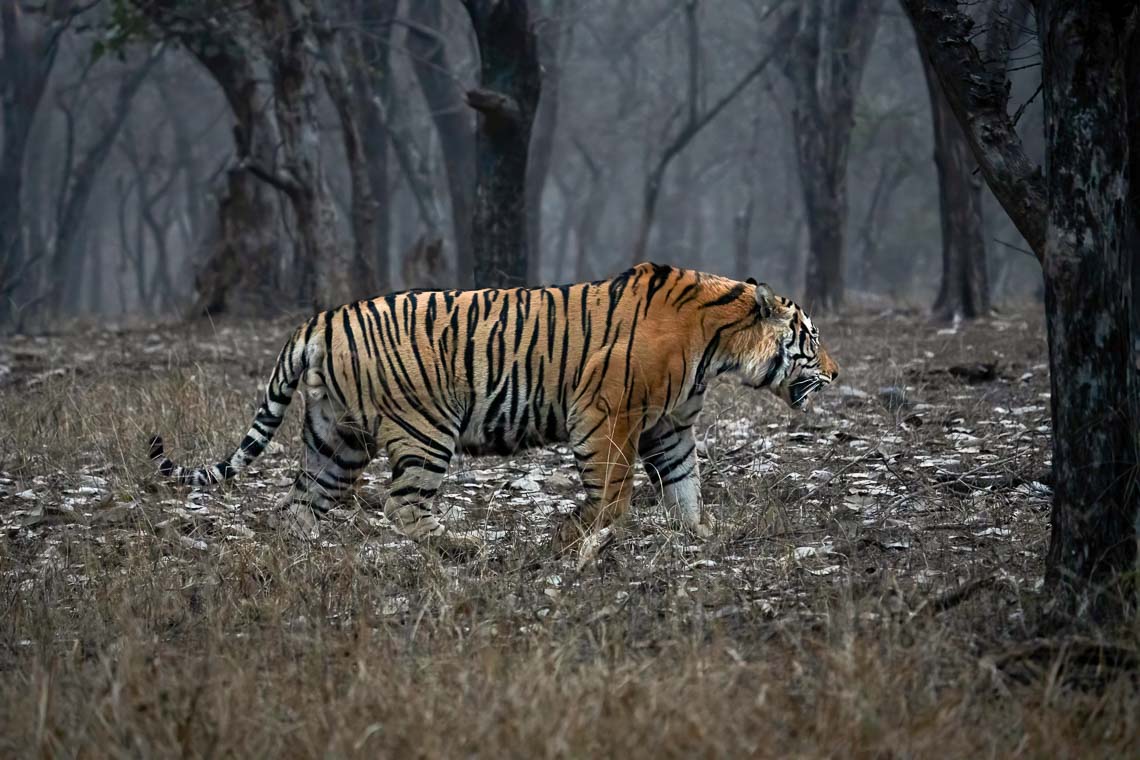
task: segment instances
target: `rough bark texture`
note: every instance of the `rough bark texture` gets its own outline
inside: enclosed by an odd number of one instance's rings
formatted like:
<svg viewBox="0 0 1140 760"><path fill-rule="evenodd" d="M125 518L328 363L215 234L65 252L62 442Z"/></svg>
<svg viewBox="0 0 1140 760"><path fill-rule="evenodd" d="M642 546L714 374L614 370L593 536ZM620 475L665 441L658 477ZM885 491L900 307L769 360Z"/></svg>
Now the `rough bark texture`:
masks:
<svg viewBox="0 0 1140 760"><path fill-rule="evenodd" d="M935 317L945 320L960 318L970 319L984 316L990 311L990 296L982 211L982 178L974 172L976 162L964 132L952 111L926 55L921 57L929 91L934 132L934 158L938 174L942 244L942 279L933 310Z"/></svg>
<svg viewBox="0 0 1140 760"><path fill-rule="evenodd" d="M526 183L527 164L532 127L541 87L535 36L530 25L526 0L465 0L464 4L473 25L480 52L480 87L467 93L466 102L480 114L476 142L476 182L472 228L475 286L517 287L527 284Z"/></svg>
<svg viewBox="0 0 1140 760"><path fill-rule="evenodd" d="M845 265L844 236L848 207L846 173L851 131L854 125L854 108L866 60L877 29L882 0L809 0L800 7L793 51L785 70L794 90L793 127L796 154L810 239L810 249L806 271L805 300L810 309L833 310L841 305L844 297Z"/></svg>
<svg viewBox="0 0 1140 760"><path fill-rule="evenodd" d="M1138 41L1134 32L1138 11L1104 0L1080 4L1042 0L1037 14L1043 64L1043 84L1047 145L1047 229L1044 252L1047 321L1050 349L1055 488L1047 579L1076 611L1100 618L1134 604L1140 495L1137 491L1138 446L1137 381L1131 362L1132 267L1135 253L1126 246L1131 237L1125 57Z"/></svg>
<svg viewBox="0 0 1140 760"><path fill-rule="evenodd" d="M1040 170L1027 157L1008 110L1009 93L1006 72L1007 52L993 51L984 59L972 41L976 35L973 20L959 8L956 0L900 0L913 24L924 54L930 58L951 108L965 131L987 184L1038 258L1042 257L1045 245L1046 215L1045 182Z"/></svg>

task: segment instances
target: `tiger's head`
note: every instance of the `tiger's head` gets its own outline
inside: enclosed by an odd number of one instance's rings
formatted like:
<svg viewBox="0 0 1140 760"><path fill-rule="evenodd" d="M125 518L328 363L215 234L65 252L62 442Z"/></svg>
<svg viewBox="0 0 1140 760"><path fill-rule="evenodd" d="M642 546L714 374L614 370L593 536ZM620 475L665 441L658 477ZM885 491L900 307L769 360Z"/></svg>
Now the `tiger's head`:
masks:
<svg viewBox="0 0 1140 760"><path fill-rule="evenodd" d="M742 375L744 384L754 388L767 388L794 409L802 409L813 393L837 379L840 369L820 342L818 330L806 312L792 300L775 294L767 284L750 279L746 283L754 287L753 327L738 336L737 352L738 370Z"/></svg>

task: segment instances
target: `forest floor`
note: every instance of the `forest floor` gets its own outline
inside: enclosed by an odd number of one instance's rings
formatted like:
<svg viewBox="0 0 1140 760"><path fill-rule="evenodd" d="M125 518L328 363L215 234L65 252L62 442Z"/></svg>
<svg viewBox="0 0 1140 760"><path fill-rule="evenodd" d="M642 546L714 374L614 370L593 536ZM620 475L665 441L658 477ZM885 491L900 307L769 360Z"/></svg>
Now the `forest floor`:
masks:
<svg viewBox="0 0 1140 760"><path fill-rule="evenodd" d="M295 410L269 451L230 486L203 493L163 485L145 458L145 433L161 432L174 459L186 465L215 461L240 439L290 322L200 325L0 339L0 755L487 756L1005 756L1135 756L1140 743L1140 686L1133 668L1140 636L1115 631L1110 644L1091 635L1043 635L1043 560L1048 543L1049 383L1041 316L1008 315L953 329L910 313L819 319L824 343L842 365L842 382L820 394L806 415L726 379L713 388L699 431L704 501L718 519L717 535L703 543L675 530L642 487L622 540L591 566L546 557L549 529L580 493L567 450L529 451L512 459L460 459L441 499L454 527L483 534L487 555L465 564L428 558L389 530L375 510L345 508L323 523L319 540L307 542L273 527L273 505L284 492L300 448ZM361 501L381 500L387 468L380 460L369 470Z"/></svg>

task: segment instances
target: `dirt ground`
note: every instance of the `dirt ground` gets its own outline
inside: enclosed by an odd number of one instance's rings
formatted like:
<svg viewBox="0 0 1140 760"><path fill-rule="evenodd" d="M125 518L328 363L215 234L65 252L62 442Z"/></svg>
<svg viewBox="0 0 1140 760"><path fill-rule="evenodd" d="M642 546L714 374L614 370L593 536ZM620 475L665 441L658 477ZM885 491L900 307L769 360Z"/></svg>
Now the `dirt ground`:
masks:
<svg viewBox="0 0 1140 760"><path fill-rule="evenodd" d="M487 555L467 563L440 562L393 534L371 504L384 495L387 463L374 462L356 508L339 509L311 542L277 529L271 518L300 451L295 410L268 452L230 486L200 493L162 484L145 459L145 434L159 431L180 464L214 462L241 439L290 322L175 326L0 340L0 755L559 756L607 755L910 756L948 755L1125 756L1140 751L1140 689L1134 676L1138 636L1114 632L1111 646L1084 637L1041 637L1043 559L1048 542L1049 384L1041 315L1013 314L957 327L930 324L922 315L892 312L818 320L824 343L842 365L842 381L819 396L806 415L724 379L711 392L699 433L704 502L719 520L716 536L704 543L676 530L643 486L621 541L588 567L546 556L549 529L580 495L571 456L565 448L457 462L440 502L454 528L483 536Z"/></svg>

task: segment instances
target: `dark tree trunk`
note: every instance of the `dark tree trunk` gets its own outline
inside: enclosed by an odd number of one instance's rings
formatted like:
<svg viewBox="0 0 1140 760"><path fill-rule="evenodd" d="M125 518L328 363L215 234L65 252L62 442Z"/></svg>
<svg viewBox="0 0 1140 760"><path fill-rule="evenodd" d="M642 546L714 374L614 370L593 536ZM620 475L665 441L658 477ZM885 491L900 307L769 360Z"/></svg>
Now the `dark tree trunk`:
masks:
<svg viewBox="0 0 1140 760"><path fill-rule="evenodd" d="M270 187L243 169L231 168L225 174L225 185L219 196L217 215L201 245L207 254L195 277L194 289L197 297L187 313L191 317L228 313L244 316L271 316L281 305L282 292L277 283L276 273L279 250L275 205Z"/></svg>
<svg viewBox="0 0 1140 760"><path fill-rule="evenodd" d="M984 316L990 311L990 297L982 212L982 178L975 173L976 162L964 132L953 113L927 57L920 54L928 87L934 131L934 160L938 172L942 245L942 278L933 311L936 318L946 320L958 318L972 319Z"/></svg>
<svg viewBox="0 0 1140 760"><path fill-rule="evenodd" d="M472 213L475 184L475 131L472 119L455 84L442 35L442 13L441 0L415 0L409 8L411 24L408 30L407 46L412 58L413 67L438 134L448 181L456 255L455 275L459 286L468 287L473 283L474 259L472 233Z"/></svg>
<svg viewBox="0 0 1140 760"><path fill-rule="evenodd" d="M480 114L476 140L476 184L472 222L475 287L516 287L528 284L527 262L526 183L528 153L534 116L540 94L541 80L535 37L529 21L526 0L464 0L473 26L480 51L480 87L467 93L466 102Z"/></svg>
<svg viewBox="0 0 1140 760"><path fill-rule="evenodd" d="M1042 51L1047 161L1048 226L1045 249L1046 309L1050 351L1055 485L1047 579L1079 611L1100 619L1135 604L1138 508L1137 472L1140 441L1136 373L1131 361L1132 270L1135 253L1126 246L1131 237L1128 115L1125 58L1139 40L1133 31L1138 14L1107 0L1077 4L1044 0L1039 4L1038 25Z"/></svg>
<svg viewBox="0 0 1140 760"><path fill-rule="evenodd" d="M844 297L845 258L844 237L848 206L846 175L850 137L854 122L854 109L865 64L877 29L882 0L837 0L833 3L811 0L801 6L792 55L785 69L794 90L793 125L795 148L810 238L810 251L806 269L805 299L808 306L817 310L833 310L841 305Z"/></svg>

